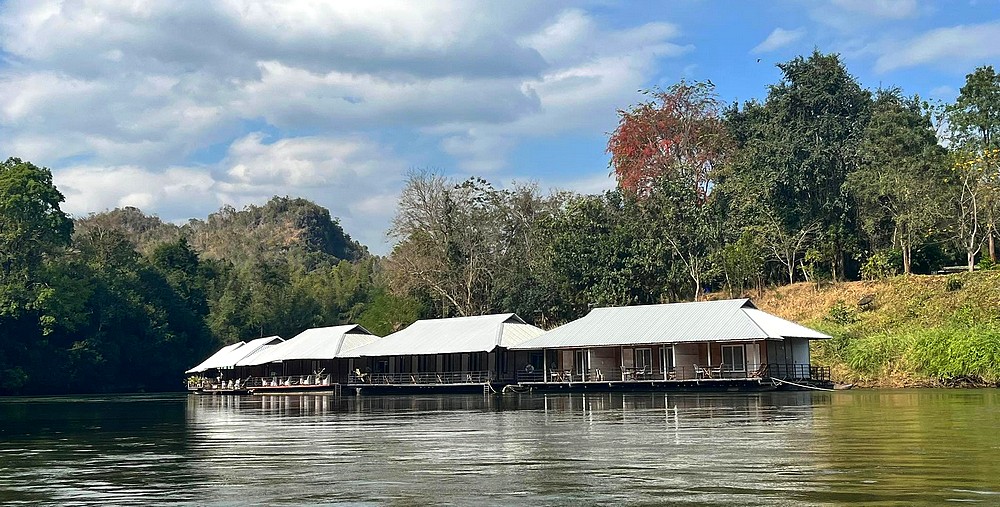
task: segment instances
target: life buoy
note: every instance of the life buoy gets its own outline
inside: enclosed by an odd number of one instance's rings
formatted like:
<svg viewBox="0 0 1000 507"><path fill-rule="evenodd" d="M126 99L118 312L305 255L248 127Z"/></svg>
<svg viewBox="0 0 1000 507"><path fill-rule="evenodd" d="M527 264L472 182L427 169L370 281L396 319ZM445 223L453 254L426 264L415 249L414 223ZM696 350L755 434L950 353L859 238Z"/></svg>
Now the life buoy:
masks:
<svg viewBox="0 0 1000 507"><path fill-rule="evenodd" d="M532 373L534 372L534 368L531 364L527 364L524 369L526 373Z"/></svg>

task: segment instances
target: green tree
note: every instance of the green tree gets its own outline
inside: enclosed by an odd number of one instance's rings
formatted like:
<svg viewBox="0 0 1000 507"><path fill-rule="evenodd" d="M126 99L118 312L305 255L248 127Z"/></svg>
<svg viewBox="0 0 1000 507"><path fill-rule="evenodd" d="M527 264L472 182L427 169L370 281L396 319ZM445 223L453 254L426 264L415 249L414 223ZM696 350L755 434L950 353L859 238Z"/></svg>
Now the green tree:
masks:
<svg viewBox="0 0 1000 507"><path fill-rule="evenodd" d="M819 227L817 251L823 252L833 278L844 278L848 254L853 251L857 230L855 206L844 185L848 175L856 169L859 161L859 146L868 120L871 97L847 71L837 55L825 55L815 52L807 58L799 57L778 66L782 73L782 81L772 86L764 105L751 102L726 114L738 152L728 179L741 181L738 191L750 192L750 197L741 197L745 201L759 201L763 210L761 216L774 215L780 222L784 236L800 236L815 226Z"/></svg>
<svg viewBox="0 0 1000 507"><path fill-rule="evenodd" d="M948 108L948 122L951 127L952 143L956 152L957 162L955 166L957 176L963 187L960 192L961 203L959 229L965 231L962 242L968 254L970 270L974 264L974 257L981 245L977 237L983 237L987 243L991 261L996 262L996 252L997 222L1000 217L1000 73L995 72L993 66L983 66L966 76L966 81L955 103ZM980 224L983 230L980 234Z"/></svg>
<svg viewBox="0 0 1000 507"><path fill-rule="evenodd" d="M912 272L912 252L944 217L943 212L947 207L947 168L945 159L946 151L939 144L929 117L923 110L918 97L905 98L898 89L880 91L875 99L870 120L863 135L859 168L848 176L847 186L856 197L863 229L873 238L872 251L898 247L902 254L903 271L906 275ZM892 231L888 238L878 236L887 230Z"/></svg>
<svg viewBox="0 0 1000 507"><path fill-rule="evenodd" d="M51 171L16 158L10 158L0 164L0 391L16 392L31 380L30 369L32 359L49 350L46 336L52 332L55 324L62 316L53 313L59 306L54 288L44 276L53 273L53 257L57 255L68 245L72 231L72 221L59 209L64 196L53 186Z"/></svg>

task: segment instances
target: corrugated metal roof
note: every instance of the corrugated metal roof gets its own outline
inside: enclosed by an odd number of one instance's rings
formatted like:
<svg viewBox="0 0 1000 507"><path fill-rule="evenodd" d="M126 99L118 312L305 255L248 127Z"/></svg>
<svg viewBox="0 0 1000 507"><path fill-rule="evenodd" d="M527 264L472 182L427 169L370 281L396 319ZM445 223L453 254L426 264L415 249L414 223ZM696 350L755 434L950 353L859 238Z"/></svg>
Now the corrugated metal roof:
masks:
<svg viewBox="0 0 1000 507"><path fill-rule="evenodd" d="M552 330L536 338L511 347L513 349L528 349L615 346L638 344L779 339L784 337L829 338L828 336L756 309L748 299L727 300L621 307L595 308L586 316Z"/></svg>
<svg viewBox="0 0 1000 507"><path fill-rule="evenodd" d="M500 346L507 348L511 347L542 335L545 331L535 326L519 322L506 322L502 324L502 332L500 342Z"/></svg>
<svg viewBox="0 0 1000 507"><path fill-rule="evenodd" d="M812 329L767 313L755 308L744 308L743 311L762 329L770 336L777 337L791 338L822 339L830 339L830 336Z"/></svg>
<svg viewBox="0 0 1000 507"><path fill-rule="evenodd" d="M185 373L196 373L219 367L220 361L226 356L235 350L245 345L245 342L241 341L236 343L225 346L221 348L198 365L186 371Z"/></svg>
<svg viewBox="0 0 1000 507"><path fill-rule="evenodd" d="M367 343L378 338L359 325L344 325L337 326L309 329L288 340L246 357L237 363L238 367L263 364L288 360L307 359L331 359L337 357L341 350L348 348L356 348L360 344Z"/></svg>
<svg viewBox="0 0 1000 507"><path fill-rule="evenodd" d="M222 359L222 363L217 367L222 368L233 368L244 358L256 353L264 347L278 344L283 342L283 339L278 336L270 336L252 340L248 342L242 347L233 351L233 352Z"/></svg>
<svg viewBox="0 0 1000 507"><path fill-rule="evenodd" d="M248 356L256 354L263 347L282 342L281 338L277 336L271 336L256 339L249 342L240 342L224 347L197 366L184 373L195 373L204 371L215 368L233 368L239 361Z"/></svg>
<svg viewBox="0 0 1000 507"><path fill-rule="evenodd" d="M342 353L340 357L363 357L406 355L423 355L474 352L490 352L499 345L508 346L507 343L518 343L544 332L540 329L526 324L513 313L453 318L420 320L404 329L368 344Z"/></svg>

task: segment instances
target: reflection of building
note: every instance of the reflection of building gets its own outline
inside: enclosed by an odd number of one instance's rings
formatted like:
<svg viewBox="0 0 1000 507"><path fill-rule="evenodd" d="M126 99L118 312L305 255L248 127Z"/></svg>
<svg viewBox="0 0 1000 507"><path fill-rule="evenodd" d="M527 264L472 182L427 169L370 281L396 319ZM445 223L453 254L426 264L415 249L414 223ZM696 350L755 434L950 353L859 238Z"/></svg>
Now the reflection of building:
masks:
<svg viewBox="0 0 1000 507"><path fill-rule="evenodd" d="M513 355L508 348L541 335L544 331L539 328L526 324L516 314L504 314L442 319L420 320L402 330L366 345L344 352L341 357L352 358L349 385L363 391L415 389L482 390L491 383L512 383L516 365Z"/></svg>
<svg viewBox="0 0 1000 507"><path fill-rule="evenodd" d="M772 388L776 381L829 382L829 371L810 365L809 341L830 336L758 310L748 299L728 300L594 309L584 317L512 347L523 368L518 373L518 383L530 387L627 388L709 387L729 389L758 388L768 382Z"/></svg>

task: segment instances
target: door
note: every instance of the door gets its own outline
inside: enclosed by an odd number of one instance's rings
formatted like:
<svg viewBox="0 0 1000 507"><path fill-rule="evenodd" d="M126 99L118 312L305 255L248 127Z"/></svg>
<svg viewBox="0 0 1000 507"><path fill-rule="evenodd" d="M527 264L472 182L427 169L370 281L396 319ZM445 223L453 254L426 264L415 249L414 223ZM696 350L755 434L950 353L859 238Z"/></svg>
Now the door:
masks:
<svg viewBox="0 0 1000 507"><path fill-rule="evenodd" d="M587 380L587 375L589 368L589 357L588 350L580 349L582 350L576 350L575 355L575 359L576 373L582 382Z"/></svg>
<svg viewBox="0 0 1000 507"><path fill-rule="evenodd" d="M635 376L637 380L646 379L652 372L652 348L637 348L635 351Z"/></svg>
<svg viewBox="0 0 1000 507"><path fill-rule="evenodd" d="M673 378L674 369L673 346L665 346L661 348L661 356L660 360L662 377L664 380Z"/></svg>
<svg viewBox="0 0 1000 507"><path fill-rule="evenodd" d="M722 345L723 374L731 372L741 374L741 376L746 373L745 354L744 345Z"/></svg>

